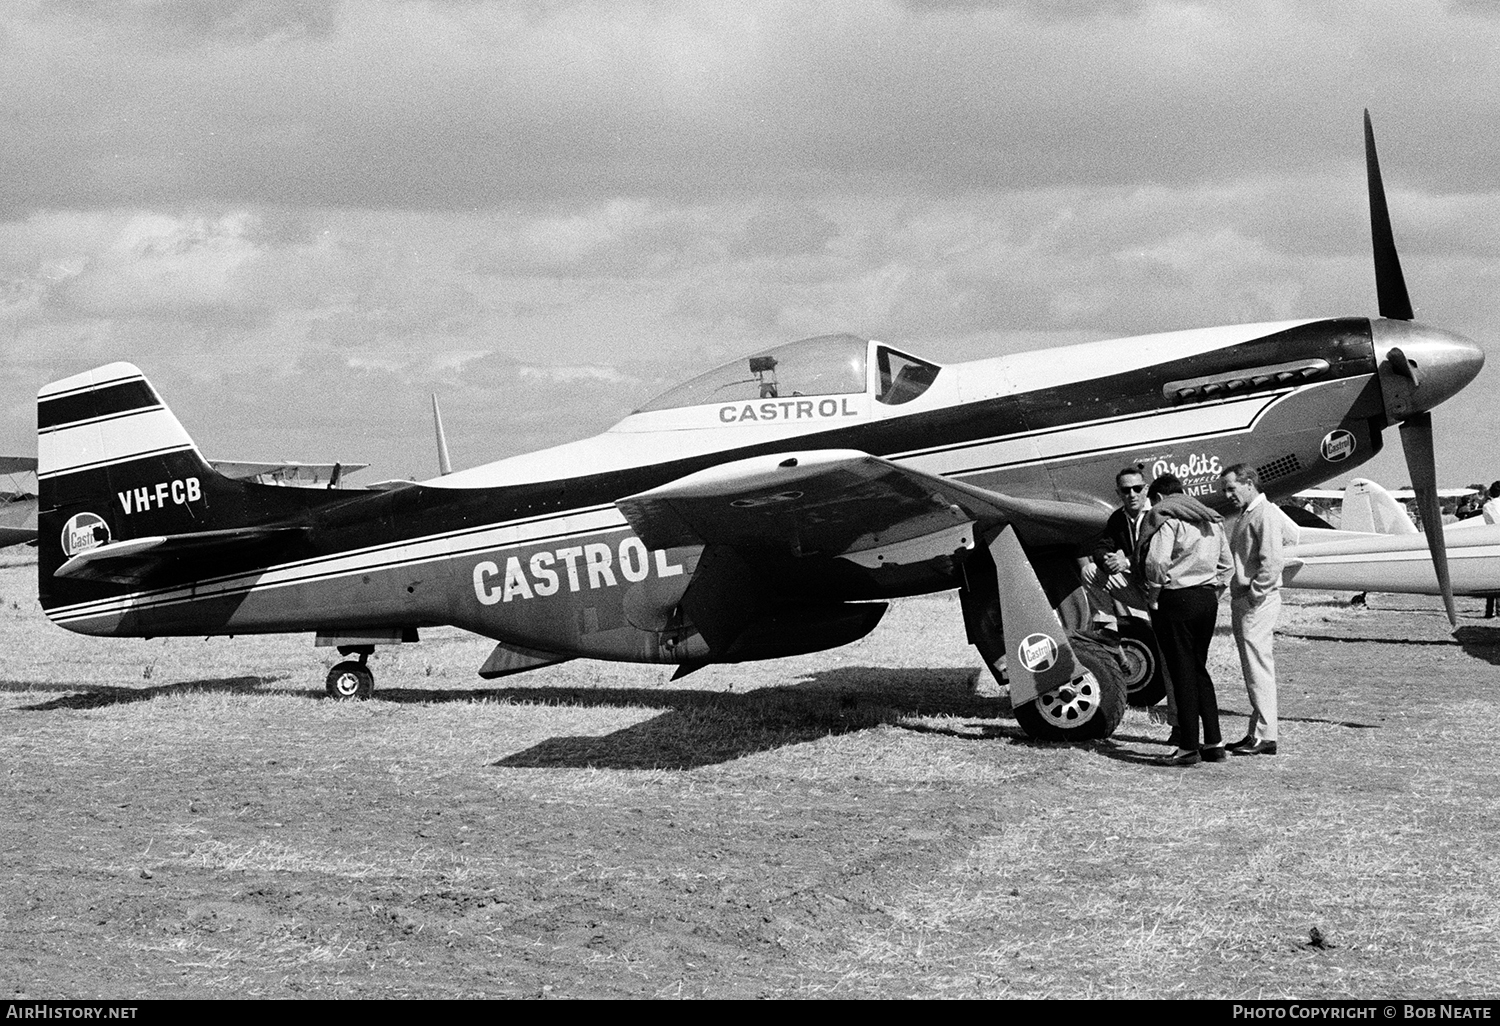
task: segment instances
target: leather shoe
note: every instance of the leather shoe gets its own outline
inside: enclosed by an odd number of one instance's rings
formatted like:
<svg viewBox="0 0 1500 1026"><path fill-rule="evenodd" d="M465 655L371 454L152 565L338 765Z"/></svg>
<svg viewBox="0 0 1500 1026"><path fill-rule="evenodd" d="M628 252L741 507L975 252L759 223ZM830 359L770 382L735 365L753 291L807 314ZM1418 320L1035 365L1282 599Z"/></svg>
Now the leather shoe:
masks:
<svg viewBox="0 0 1500 1026"><path fill-rule="evenodd" d="M1256 744L1256 738L1252 735L1247 735L1239 740L1228 744L1223 747L1230 751L1237 751L1251 746Z"/></svg>
<svg viewBox="0 0 1500 1026"><path fill-rule="evenodd" d="M1235 749L1233 753L1238 756L1265 755L1275 755L1277 751L1277 741L1253 741L1250 745Z"/></svg>
<svg viewBox="0 0 1500 1026"><path fill-rule="evenodd" d="M1205 747L1200 750L1201 759L1205 762L1221 762L1226 761L1227 757L1225 746L1221 745L1213 745L1215 746Z"/></svg>
<svg viewBox="0 0 1500 1026"><path fill-rule="evenodd" d="M1179 748L1174 752L1161 758L1160 764L1166 766L1189 766L1197 764L1202 760L1199 751Z"/></svg>

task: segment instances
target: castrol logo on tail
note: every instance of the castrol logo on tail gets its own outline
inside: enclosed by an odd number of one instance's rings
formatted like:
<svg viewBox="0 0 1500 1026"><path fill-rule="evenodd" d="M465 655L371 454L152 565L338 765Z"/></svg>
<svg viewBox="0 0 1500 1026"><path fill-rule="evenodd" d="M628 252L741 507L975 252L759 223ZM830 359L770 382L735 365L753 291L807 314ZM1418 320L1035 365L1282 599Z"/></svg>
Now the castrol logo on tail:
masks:
<svg viewBox="0 0 1500 1026"><path fill-rule="evenodd" d="M1034 633L1025 637L1018 646L1017 657L1026 670L1034 674L1043 672L1049 669L1056 663L1058 655L1058 646L1052 637L1044 633Z"/></svg>
<svg viewBox="0 0 1500 1026"><path fill-rule="evenodd" d="M108 543L112 539L109 527L102 517L92 513L85 512L74 515L65 523L61 536L61 546L65 554L70 557Z"/></svg>

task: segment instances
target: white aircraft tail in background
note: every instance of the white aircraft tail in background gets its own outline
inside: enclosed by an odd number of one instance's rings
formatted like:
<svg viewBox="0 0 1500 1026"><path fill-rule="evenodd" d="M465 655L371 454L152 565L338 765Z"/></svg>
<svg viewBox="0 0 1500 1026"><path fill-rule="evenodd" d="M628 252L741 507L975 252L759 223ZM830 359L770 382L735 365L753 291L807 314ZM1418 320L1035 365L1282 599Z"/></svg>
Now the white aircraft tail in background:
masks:
<svg viewBox="0 0 1500 1026"><path fill-rule="evenodd" d="M1406 490L1389 491L1373 481L1354 479L1343 494L1340 530L1299 528L1299 540L1289 560L1283 583L1292 588L1441 595L1441 588L1429 557L1427 535L1418 531L1399 499L1412 493ZM1500 593L1500 525L1489 525L1478 517L1442 526L1454 595L1487 595ZM1440 498L1469 495L1472 489L1437 489Z"/></svg>

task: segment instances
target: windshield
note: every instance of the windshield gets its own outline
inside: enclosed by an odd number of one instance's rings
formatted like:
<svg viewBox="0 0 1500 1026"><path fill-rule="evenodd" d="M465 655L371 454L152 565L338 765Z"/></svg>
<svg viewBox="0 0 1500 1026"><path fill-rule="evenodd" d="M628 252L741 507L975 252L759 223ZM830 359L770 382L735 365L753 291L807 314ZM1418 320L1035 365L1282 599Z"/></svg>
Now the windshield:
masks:
<svg viewBox="0 0 1500 1026"><path fill-rule="evenodd" d="M850 333L809 338L770 349L725 365L671 389L635 412L644 412L710 404L762 399L859 393L865 390L867 340Z"/></svg>
<svg viewBox="0 0 1500 1026"><path fill-rule="evenodd" d="M878 375L877 401L887 405L899 405L915 399L925 392L935 379L941 368L934 364L910 356L885 346L880 346L877 350L876 360Z"/></svg>

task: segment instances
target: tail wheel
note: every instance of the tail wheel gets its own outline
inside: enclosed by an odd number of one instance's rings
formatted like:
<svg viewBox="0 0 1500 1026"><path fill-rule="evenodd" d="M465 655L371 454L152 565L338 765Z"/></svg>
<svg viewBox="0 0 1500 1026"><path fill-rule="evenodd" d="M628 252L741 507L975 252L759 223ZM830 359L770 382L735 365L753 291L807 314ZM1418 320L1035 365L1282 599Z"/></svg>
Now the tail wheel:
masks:
<svg viewBox="0 0 1500 1026"><path fill-rule="evenodd" d="M326 689L329 697L341 700L367 700L372 696L374 685L372 672L362 663L354 661L347 661L336 664L329 672L326 682Z"/></svg>
<svg viewBox="0 0 1500 1026"><path fill-rule="evenodd" d="M1123 719L1127 695L1122 670L1108 649L1098 648L1076 637L1071 638L1076 656L1085 669L1083 676L1069 684L1044 694L1014 710L1018 722L1028 735L1041 740L1070 742L1096 740L1110 736Z"/></svg>
<svg viewBox="0 0 1500 1026"><path fill-rule="evenodd" d="M1166 680L1163 662L1153 632L1149 626L1134 620L1123 625L1119 642L1122 657L1127 667L1124 679L1128 703L1131 707L1144 708L1154 706L1166 696Z"/></svg>

